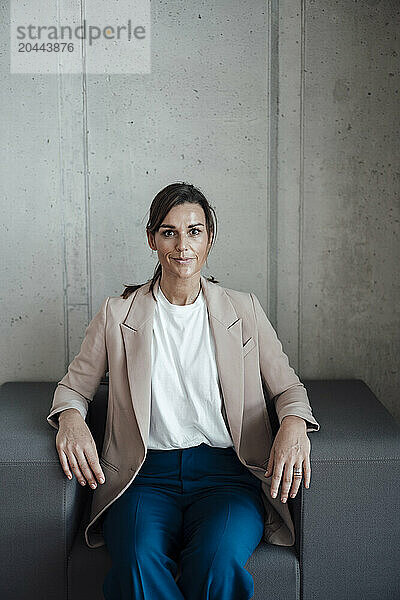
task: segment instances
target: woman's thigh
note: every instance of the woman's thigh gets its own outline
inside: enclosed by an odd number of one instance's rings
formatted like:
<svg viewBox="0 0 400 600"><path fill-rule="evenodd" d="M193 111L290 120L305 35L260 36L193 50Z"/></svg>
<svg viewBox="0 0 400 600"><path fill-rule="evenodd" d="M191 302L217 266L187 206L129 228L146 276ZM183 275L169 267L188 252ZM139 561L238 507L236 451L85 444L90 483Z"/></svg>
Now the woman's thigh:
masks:
<svg viewBox="0 0 400 600"><path fill-rule="evenodd" d="M103 533L107 549L111 556L113 562L124 563L143 557L161 555L172 557L178 557L181 541L183 518L181 508L172 495L154 487L137 486L131 485L107 510L103 522Z"/></svg>
<svg viewBox="0 0 400 600"><path fill-rule="evenodd" d="M211 569L222 572L231 565L245 565L262 538L264 527L264 508L260 493L245 486L225 486L218 488L213 488L196 498L185 510L183 520L183 534L182 549L180 558L182 575L187 576L194 571L205 574Z"/></svg>

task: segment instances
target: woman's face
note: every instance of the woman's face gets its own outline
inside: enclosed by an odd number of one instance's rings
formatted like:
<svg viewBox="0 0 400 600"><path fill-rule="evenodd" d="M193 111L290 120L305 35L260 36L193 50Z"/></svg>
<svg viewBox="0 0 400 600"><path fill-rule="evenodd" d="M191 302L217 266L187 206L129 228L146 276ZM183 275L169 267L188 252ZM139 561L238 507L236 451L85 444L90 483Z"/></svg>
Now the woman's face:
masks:
<svg viewBox="0 0 400 600"><path fill-rule="evenodd" d="M181 278L189 278L200 271L207 258L208 251L212 240L208 244L205 215L202 207L197 204L185 203L174 207L169 211L155 235L147 232L148 241L151 248L157 251L159 261L162 267L163 275ZM179 258L188 260L179 261Z"/></svg>

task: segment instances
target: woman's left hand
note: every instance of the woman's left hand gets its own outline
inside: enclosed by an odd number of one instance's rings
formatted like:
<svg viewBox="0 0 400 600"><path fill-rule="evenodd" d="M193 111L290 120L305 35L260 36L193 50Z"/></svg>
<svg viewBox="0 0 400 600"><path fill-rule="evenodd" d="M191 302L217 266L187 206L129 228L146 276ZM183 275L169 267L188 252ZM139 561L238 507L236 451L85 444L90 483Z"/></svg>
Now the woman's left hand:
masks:
<svg viewBox="0 0 400 600"><path fill-rule="evenodd" d="M291 497L295 497L299 488L302 477L294 477L294 469L303 472L304 476L304 484L307 489L309 487L311 471L310 462L310 441L306 432L306 423L304 419L293 415L287 415L282 421L273 443L268 462L268 466L265 476L268 477L273 473L271 487L271 496L276 497L281 479L283 474L283 479L281 495L281 501L286 502L289 492L290 486L292 485L290 492Z"/></svg>

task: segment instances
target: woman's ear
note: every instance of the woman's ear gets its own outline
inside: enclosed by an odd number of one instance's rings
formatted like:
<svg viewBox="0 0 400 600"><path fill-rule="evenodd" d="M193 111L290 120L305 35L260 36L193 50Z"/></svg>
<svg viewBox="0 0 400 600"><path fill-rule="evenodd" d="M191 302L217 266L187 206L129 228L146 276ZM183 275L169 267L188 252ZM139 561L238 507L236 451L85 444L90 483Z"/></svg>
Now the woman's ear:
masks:
<svg viewBox="0 0 400 600"><path fill-rule="evenodd" d="M146 231L148 242L149 245L152 250L157 250L155 242L154 234L152 232Z"/></svg>

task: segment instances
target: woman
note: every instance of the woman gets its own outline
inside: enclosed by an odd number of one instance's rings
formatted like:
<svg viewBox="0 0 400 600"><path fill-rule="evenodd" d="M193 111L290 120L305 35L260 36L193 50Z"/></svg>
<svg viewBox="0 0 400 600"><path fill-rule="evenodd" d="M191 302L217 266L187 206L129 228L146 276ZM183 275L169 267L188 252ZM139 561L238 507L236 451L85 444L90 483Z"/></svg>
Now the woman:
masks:
<svg viewBox="0 0 400 600"><path fill-rule="evenodd" d="M71 480L73 472L83 486L87 480L94 489L90 521L84 533L90 548L106 544L113 562L102 587L106 600L147 599L151 600L250 599L254 594L254 581L244 565L262 539L280 545L294 544L294 528L285 500L296 495L303 476L305 488L310 486L309 431L320 428L312 413L305 389L290 365L281 345L255 294L225 288L200 274L216 234L215 212L199 189L185 183L174 183L161 190L152 201L147 229L148 243L159 259L153 278L143 285L127 286L121 297L107 298L87 328L81 349L57 387L48 420L58 430L56 445L63 471ZM107 369L109 373L109 393L106 431L99 461L95 444L85 421L88 405ZM275 402L280 428L273 440L261 382Z"/></svg>

